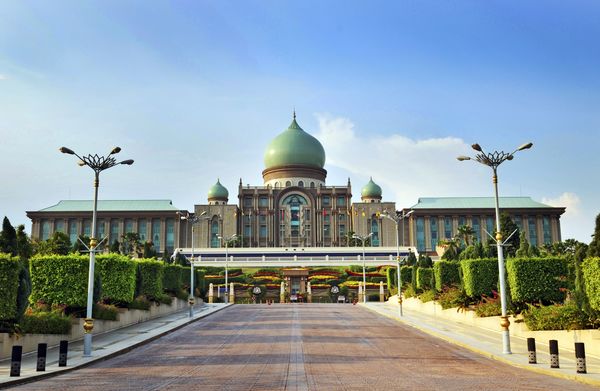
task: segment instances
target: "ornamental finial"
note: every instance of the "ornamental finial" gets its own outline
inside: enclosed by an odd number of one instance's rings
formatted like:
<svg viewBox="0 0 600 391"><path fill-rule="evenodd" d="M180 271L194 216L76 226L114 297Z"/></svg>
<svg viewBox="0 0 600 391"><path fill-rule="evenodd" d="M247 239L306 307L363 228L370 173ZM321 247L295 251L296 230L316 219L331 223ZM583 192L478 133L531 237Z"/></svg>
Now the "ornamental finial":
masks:
<svg viewBox="0 0 600 391"><path fill-rule="evenodd" d="M295 121L296 117L296 113L295 108L294 106L293 113L293 118Z"/></svg>

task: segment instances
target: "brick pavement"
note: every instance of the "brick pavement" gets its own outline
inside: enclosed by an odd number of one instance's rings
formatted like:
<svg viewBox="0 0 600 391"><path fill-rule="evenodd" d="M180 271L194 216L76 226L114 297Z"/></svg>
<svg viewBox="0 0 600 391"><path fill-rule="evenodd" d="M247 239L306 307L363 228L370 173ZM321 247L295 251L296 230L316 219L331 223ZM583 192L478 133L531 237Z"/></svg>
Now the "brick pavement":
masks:
<svg viewBox="0 0 600 391"><path fill-rule="evenodd" d="M65 389L88 390L283 390L461 390L589 390L596 389L578 383L537 374L485 358L467 350L447 343L358 306L327 304L286 304L280 305L235 305L122 355L69 373L21 386L18 390L61 390Z"/></svg>

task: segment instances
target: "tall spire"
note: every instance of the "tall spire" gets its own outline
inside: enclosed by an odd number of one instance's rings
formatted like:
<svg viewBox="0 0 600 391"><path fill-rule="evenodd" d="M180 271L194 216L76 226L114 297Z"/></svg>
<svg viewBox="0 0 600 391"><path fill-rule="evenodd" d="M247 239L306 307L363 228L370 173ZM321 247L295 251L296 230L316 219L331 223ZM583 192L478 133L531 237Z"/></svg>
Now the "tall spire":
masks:
<svg viewBox="0 0 600 391"><path fill-rule="evenodd" d="M296 119L296 115L295 106L293 109L293 119L295 120Z"/></svg>

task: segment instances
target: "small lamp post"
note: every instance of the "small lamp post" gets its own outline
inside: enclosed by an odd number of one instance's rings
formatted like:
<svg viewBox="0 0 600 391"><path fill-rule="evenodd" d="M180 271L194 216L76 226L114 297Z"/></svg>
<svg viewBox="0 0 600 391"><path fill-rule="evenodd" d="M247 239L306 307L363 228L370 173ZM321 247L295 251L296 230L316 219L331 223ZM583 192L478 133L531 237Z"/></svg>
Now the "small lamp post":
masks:
<svg viewBox="0 0 600 391"><path fill-rule="evenodd" d="M228 279L228 262L229 258L228 253L228 246L229 242L236 238L237 238L237 234L234 234L227 238L222 237L224 236L217 236L220 240L224 241L225 247L225 253L226 257L225 262L225 303L229 303Z"/></svg>
<svg viewBox="0 0 600 391"><path fill-rule="evenodd" d="M363 286L364 290L363 295L363 302L365 303L367 302L366 287L366 274L365 253L365 241L369 239L373 234L373 232L372 232L367 235L363 236L356 234L353 235L353 238L361 241L362 243L363 255L362 253L363 261Z"/></svg>
<svg viewBox="0 0 600 391"><path fill-rule="evenodd" d="M97 251L98 240L96 236L97 204L100 172L121 164L130 165L135 161L130 159L117 162L113 155L115 155L121 151L120 147L113 148L110 153L106 156L93 155L81 156L69 148L61 147L59 151L66 154L73 155L81 160L77 163L81 166L89 166L94 172L94 195L92 221L92 231L88 250L90 255L88 279L88 289L86 315L84 323L84 357L90 357L92 349L92 340L93 320L92 316L93 304L94 278L95 255Z"/></svg>
<svg viewBox="0 0 600 391"><path fill-rule="evenodd" d="M489 153L485 153L479 144L476 143L471 146L477 153L474 158L463 156L456 157L460 161L474 160L493 169L493 180L495 200L496 230L495 240L496 240L498 260L500 289L501 309L501 323L503 338L503 354L511 354L509 330L510 322L507 315L506 287L503 248L504 244L501 232L499 206L497 169L499 165L508 160L513 160L515 152L530 149L534 144L528 143L522 145L510 154L502 151L496 151Z"/></svg>
<svg viewBox="0 0 600 391"><path fill-rule="evenodd" d="M400 238L399 229L399 222L402 221L413 213L413 209L405 213L402 211L395 214L396 215L391 215L386 212L381 214L382 217L392 220L395 223L396 233L397 263L397 278L398 294L398 298L399 310L400 316L403 316L402 305L402 297L400 276L400 255L399 236Z"/></svg>
<svg viewBox="0 0 600 391"><path fill-rule="evenodd" d="M191 272L190 281L190 292L188 300L189 306L189 317L193 317L194 313L193 311L193 307L195 303L194 290L194 228L197 223L208 218L203 216L207 213L204 211L198 215L195 215L188 212L186 213L182 213L178 212L180 219L185 221L191 223L191 231L192 235L191 242L191 256L190 263L191 267L190 274Z"/></svg>

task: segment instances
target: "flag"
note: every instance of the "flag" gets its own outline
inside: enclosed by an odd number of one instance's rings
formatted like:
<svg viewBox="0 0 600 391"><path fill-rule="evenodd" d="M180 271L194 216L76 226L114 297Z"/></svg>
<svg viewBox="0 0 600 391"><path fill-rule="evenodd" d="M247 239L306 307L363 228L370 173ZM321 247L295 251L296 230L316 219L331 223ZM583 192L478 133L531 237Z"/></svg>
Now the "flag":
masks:
<svg viewBox="0 0 600 391"><path fill-rule="evenodd" d="M323 209L323 216L327 216L327 210L325 209Z"/></svg>

